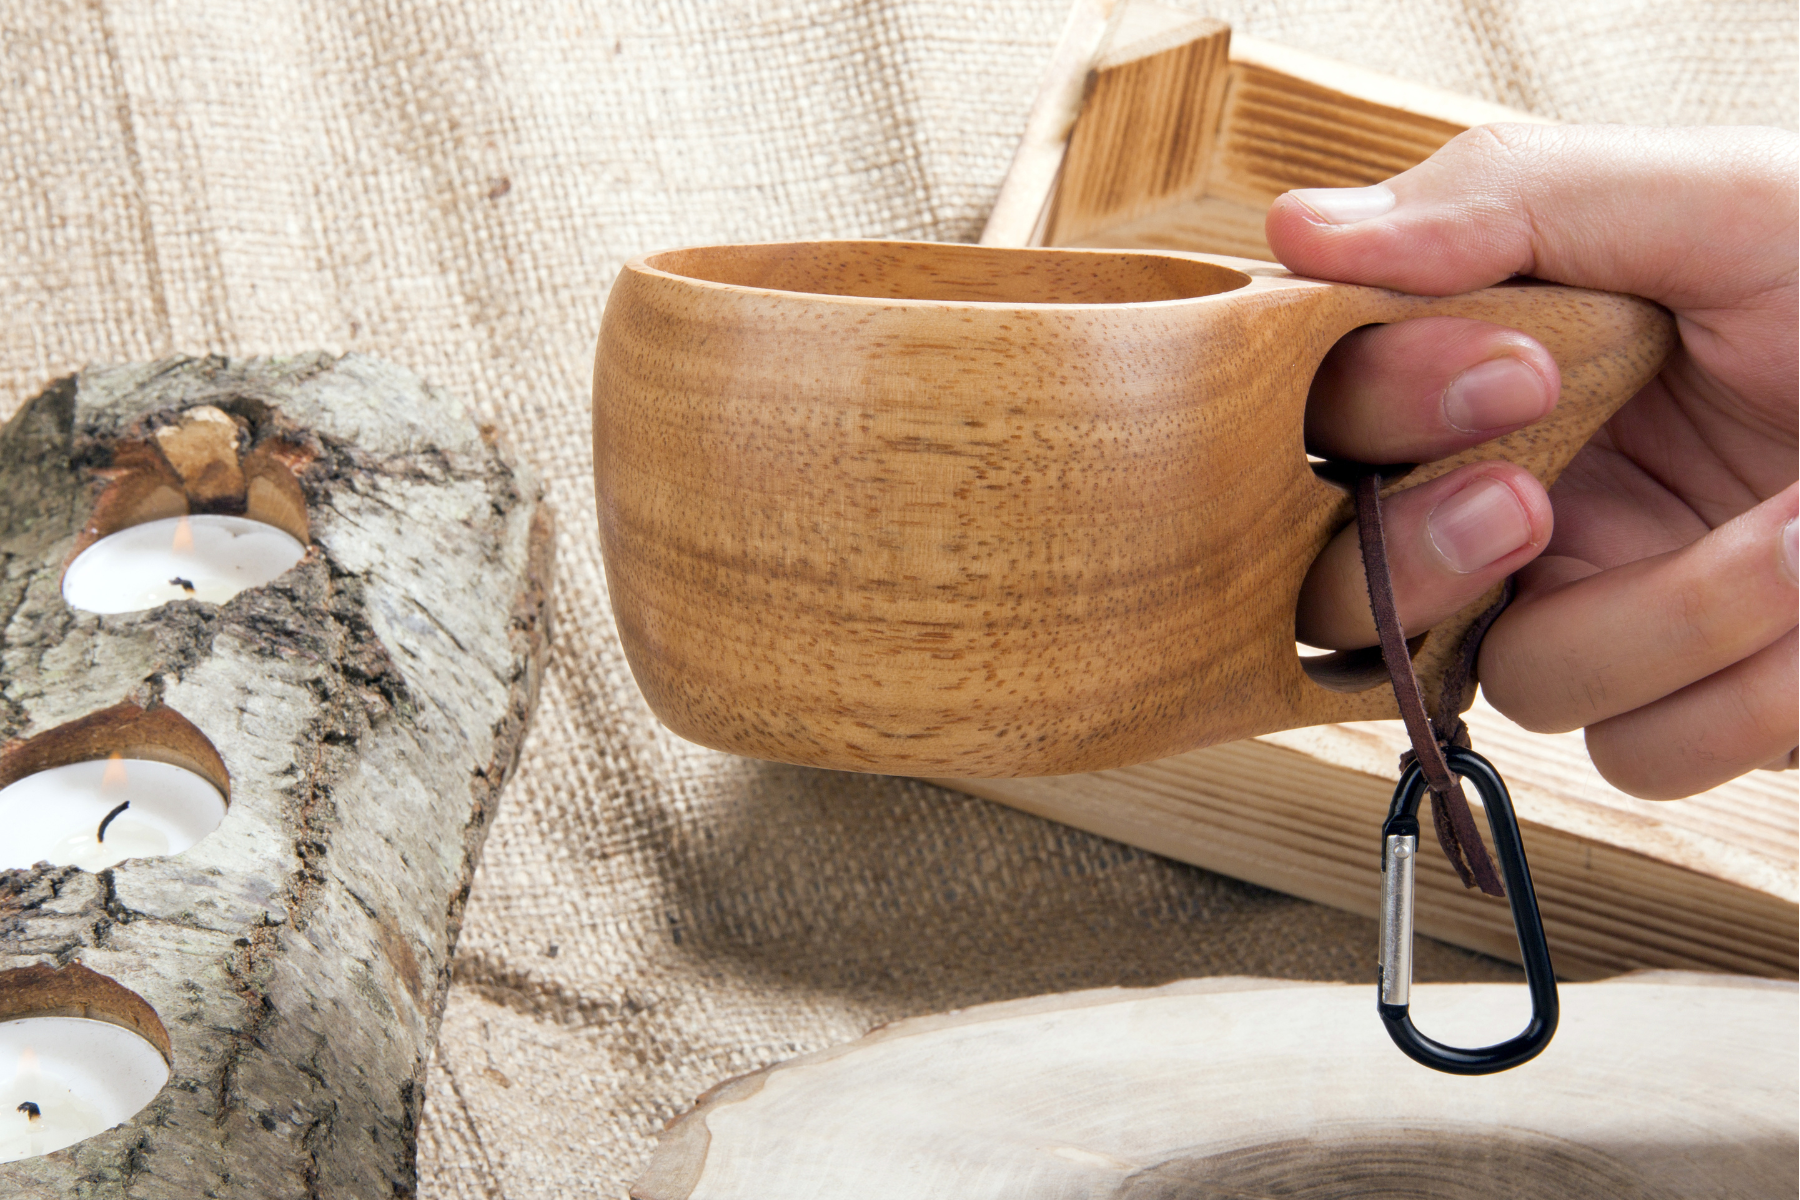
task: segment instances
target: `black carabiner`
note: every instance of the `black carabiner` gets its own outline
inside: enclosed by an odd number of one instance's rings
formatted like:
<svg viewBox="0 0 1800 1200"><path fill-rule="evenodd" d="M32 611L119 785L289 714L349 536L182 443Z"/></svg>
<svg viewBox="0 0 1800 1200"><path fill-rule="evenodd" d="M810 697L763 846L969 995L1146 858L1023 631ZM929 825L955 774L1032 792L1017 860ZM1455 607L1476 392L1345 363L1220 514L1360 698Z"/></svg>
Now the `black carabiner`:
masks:
<svg viewBox="0 0 1800 1200"><path fill-rule="evenodd" d="M1418 1063L1446 1073L1477 1076L1504 1071L1529 1061L1547 1046L1558 1026L1559 1004L1552 965L1510 795L1498 772L1484 757L1470 749L1452 745L1443 749L1451 771L1474 785L1486 809L1514 923L1532 1005L1531 1019L1520 1035L1496 1044L1471 1050L1447 1045L1419 1033L1408 1014L1412 966L1414 868L1419 836L1418 807L1428 788L1417 761L1407 767L1396 789L1383 832L1383 872L1378 1012L1396 1046Z"/></svg>

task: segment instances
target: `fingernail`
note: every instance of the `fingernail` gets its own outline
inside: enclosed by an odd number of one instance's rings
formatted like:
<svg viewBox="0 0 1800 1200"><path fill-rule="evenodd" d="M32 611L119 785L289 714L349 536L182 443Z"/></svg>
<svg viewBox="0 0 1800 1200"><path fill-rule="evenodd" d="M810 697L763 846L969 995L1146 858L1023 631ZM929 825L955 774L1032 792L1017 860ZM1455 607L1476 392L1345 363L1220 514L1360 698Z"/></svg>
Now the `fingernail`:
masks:
<svg viewBox="0 0 1800 1200"><path fill-rule="evenodd" d="M1441 402L1444 419L1453 428L1466 433L1479 433L1529 422L1542 417L1551 407L1543 377L1528 364L1516 357L1506 356L1478 363L1454 378L1446 388Z"/></svg>
<svg viewBox="0 0 1800 1200"><path fill-rule="evenodd" d="M1788 520L1781 531L1781 548L1782 564L1790 581L1800 581L1800 528L1796 527L1800 518Z"/></svg>
<svg viewBox="0 0 1800 1200"><path fill-rule="evenodd" d="M1384 184L1358 188L1319 188L1295 190L1289 193L1326 223L1342 225L1351 224L1381 216L1393 208L1396 202L1395 194Z"/></svg>
<svg viewBox="0 0 1800 1200"><path fill-rule="evenodd" d="M1480 479L1440 502L1425 520L1428 537L1438 552L1457 573L1469 573L1482 568L1527 544L1531 535L1528 516L1512 488L1492 479Z"/></svg>

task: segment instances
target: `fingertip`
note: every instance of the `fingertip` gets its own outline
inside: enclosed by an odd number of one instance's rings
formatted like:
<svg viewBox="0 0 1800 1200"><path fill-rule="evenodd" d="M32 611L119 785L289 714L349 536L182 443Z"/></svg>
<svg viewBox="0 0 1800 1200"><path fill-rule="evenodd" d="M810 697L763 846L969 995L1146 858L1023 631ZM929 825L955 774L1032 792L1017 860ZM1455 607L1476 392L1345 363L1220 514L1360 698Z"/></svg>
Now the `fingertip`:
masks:
<svg viewBox="0 0 1800 1200"><path fill-rule="evenodd" d="M1265 219L1265 237L1279 262L1301 276L1396 289L1420 295L1451 295L1486 286L1507 277L1511 270L1466 265L1467 243L1483 237L1454 229L1455 221L1417 197L1401 196L1383 184L1373 188L1297 190L1278 196ZM1386 208L1354 194L1379 191L1398 202Z"/></svg>
<svg viewBox="0 0 1800 1200"><path fill-rule="evenodd" d="M1331 206L1320 195L1336 191L1365 191L1370 189L1306 189L1286 192L1273 202L1265 219L1265 237L1277 259L1294 272L1304 276L1360 282L1374 282L1361 259L1360 243L1366 239L1369 224L1376 223L1373 216L1350 222L1333 219L1320 210ZM1383 188L1390 200L1394 193Z"/></svg>
<svg viewBox="0 0 1800 1200"><path fill-rule="evenodd" d="M1285 194L1301 205L1311 223L1338 226L1353 225L1385 215L1394 208L1397 198L1393 190L1384 183L1370 186L1351 188L1317 188L1297 189Z"/></svg>
<svg viewBox="0 0 1800 1200"><path fill-rule="evenodd" d="M1554 408L1561 390L1560 370L1550 353L1531 337L1506 330L1496 337L1489 356L1450 379L1441 396L1443 422L1451 429L1487 441L1546 417Z"/></svg>
<svg viewBox="0 0 1800 1200"><path fill-rule="evenodd" d="M1562 387L1557 363L1546 348L1525 333L1483 321L1459 317L1421 317L1386 325L1367 326L1345 335L1325 357L1309 389L1305 434L1308 453L1360 462L1425 462L1438 460L1517 430L1551 413Z"/></svg>
<svg viewBox="0 0 1800 1200"><path fill-rule="evenodd" d="M1458 473L1458 485L1438 497L1422 523L1424 538L1441 567L1456 575L1511 573L1541 553L1553 532L1554 516L1546 491L1530 473L1511 463L1478 464Z"/></svg>
<svg viewBox="0 0 1800 1200"><path fill-rule="evenodd" d="M1290 191L1279 196L1273 202L1266 213L1264 233L1271 250L1279 261L1299 273L1306 274L1301 264L1305 261L1308 245L1316 229L1325 224Z"/></svg>
<svg viewBox="0 0 1800 1200"><path fill-rule="evenodd" d="M1637 799L1659 801L1683 799L1705 789L1704 782L1686 786L1669 778L1666 766L1659 760L1646 757L1632 739L1617 736L1605 722L1588 727L1584 732L1584 743L1590 761L1604 780L1619 791Z"/></svg>
<svg viewBox="0 0 1800 1200"><path fill-rule="evenodd" d="M1530 473L1508 462L1472 464L1386 498L1382 504L1395 595L1403 625L1410 631L1422 631L1445 619L1539 555L1549 541L1554 522L1547 494ZM1355 524L1338 533L1314 563L1302 586L1296 625L1298 640L1321 648L1346 649L1373 644L1374 635Z"/></svg>

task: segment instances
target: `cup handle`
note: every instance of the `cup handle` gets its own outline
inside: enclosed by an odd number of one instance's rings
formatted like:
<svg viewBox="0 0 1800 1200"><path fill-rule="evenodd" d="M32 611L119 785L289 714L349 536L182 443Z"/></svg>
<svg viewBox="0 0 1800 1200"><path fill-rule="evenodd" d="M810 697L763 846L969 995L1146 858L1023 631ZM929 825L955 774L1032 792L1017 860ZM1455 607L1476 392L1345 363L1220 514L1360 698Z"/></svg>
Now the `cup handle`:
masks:
<svg viewBox="0 0 1800 1200"><path fill-rule="evenodd" d="M1638 297L1522 280L1454 297L1418 297L1357 286L1329 285L1330 295L1322 298L1342 333L1366 324L1389 323L1429 316L1454 316L1486 321L1522 331L1544 345L1558 365L1563 385L1554 411L1534 424L1444 458L1419 464L1383 487L1383 496L1423 483L1472 462L1507 460L1525 468L1548 487L1601 426L1659 371L1678 340L1673 316L1661 306ZM1469 626L1499 598L1499 586L1432 628L1413 658L1421 685L1435 710L1444 672L1457 656ZM1333 692L1362 693L1387 682L1378 651L1349 652L1307 659L1303 665L1308 676ZM1345 496L1331 526L1335 531L1353 519L1352 506ZM1359 711L1322 717L1328 721L1363 719ZM1473 680L1460 704L1473 703Z"/></svg>
<svg viewBox="0 0 1800 1200"><path fill-rule="evenodd" d="M1559 365L1563 387L1553 413L1526 428L1417 467L1397 487L1414 486L1471 462L1505 459L1528 469L1548 487L1577 452L1626 401L1658 372L1677 341L1674 319L1661 305L1636 297L1523 280L1457 296L1435 298L1410 296L1364 288L1343 289L1357 293L1348 307L1360 315L1358 324L1387 323L1429 316L1451 316L1482 320L1522 331L1542 343Z"/></svg>

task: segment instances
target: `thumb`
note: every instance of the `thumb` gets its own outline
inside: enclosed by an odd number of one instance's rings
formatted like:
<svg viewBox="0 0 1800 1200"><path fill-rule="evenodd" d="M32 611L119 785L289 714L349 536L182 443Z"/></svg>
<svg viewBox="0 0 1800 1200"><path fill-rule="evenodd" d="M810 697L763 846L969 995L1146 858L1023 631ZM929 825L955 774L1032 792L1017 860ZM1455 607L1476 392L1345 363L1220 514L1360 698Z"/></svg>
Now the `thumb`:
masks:
<svg viewBox="0 0 1800 1200"><path fill-rule="evenodd" d="M1464 293L1516 275L1648 297L1678 311L1729 308L1793 285L1796 140L1782 130L1747 128L1653 129L1512 124L1477 127L1458 136L1419 165L1373 187L1299 190L1278 197L1265 221L1268 243L1284 264L1299 274L1433 295Z"/></svg>

